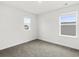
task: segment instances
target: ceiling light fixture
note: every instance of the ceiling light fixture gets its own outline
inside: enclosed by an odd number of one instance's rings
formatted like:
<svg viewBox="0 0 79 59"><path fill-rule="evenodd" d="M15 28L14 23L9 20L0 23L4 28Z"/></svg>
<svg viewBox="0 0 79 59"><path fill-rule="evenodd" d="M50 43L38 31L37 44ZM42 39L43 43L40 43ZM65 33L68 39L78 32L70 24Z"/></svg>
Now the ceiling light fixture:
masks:
<svg viewBox="0 0 79 59"><path fill-rule="evenodd" d="M68 3L63 4L66 5L68 5Z"/></svg>

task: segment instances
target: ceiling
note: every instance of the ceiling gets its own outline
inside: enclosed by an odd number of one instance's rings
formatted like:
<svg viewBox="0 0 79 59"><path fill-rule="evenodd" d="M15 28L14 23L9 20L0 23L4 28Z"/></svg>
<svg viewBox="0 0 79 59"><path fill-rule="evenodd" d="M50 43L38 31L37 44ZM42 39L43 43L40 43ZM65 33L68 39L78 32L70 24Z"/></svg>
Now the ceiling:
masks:
<svg viewBox="0 0 79 59"><path fill-rule="evenodd" d="M77 4L78 2L79 1L73 2L75 1L41 1L43 2L39 1L5 1L7 2L3 1L2 3L7 4L9 5L20 9L31 13L38 14L44 13L52 10L52 11L57 9L60 8L74 4ZM66 4L67 2L68 4L69 5Z"/></svg>

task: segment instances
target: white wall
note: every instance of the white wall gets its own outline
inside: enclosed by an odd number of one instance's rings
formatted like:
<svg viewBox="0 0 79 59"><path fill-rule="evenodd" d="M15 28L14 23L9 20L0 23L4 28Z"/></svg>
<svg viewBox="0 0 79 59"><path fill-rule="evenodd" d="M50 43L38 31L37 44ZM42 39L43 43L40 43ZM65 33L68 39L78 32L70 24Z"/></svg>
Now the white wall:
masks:
<svg viewBox="0 0 79 59"><path fill-rule="evenodd" d="M44 40L49 42L54 43L65 46L77 49L79 49L79 34L78 35L78 37L76 38L67 37L59 36L59 18L58 18L61 14L74 11L79 11L79 5L73 5L71 6L66 8L65 6L65 8L61 8L57 10L45 13L46 14L41 14L39 17L39 39ZM77 32L78 34L79 32L79 18L78 16L78 24L77 28L78 26ZM79 16L79 14L77 15Z"/></svg>
<svg viewBox="0 0 79 59"><path fill-rule="evenodd" d="M0 3L0 50L3 49L17 45L22 43L27 42L29 41L37 38L37 34L36 29L37 31L36 25L36 21L37 23L36 18L36 16L30 13L25 12L21 10L11 7L12 6L2 5ZM31 17L32 19L31 30L27 31L29 30L24 31L24 17Z"/></svg>
<svg viewBox="0 0 79 59"><path fill-rule="evenodd" d="M0 50L3 49L17 45L22 43L27 42L31 40L39 38L39 39L54 43L62 45L73 48L79 49L79 37L75 38L67 37L59 36L59 24L58 20L59 22L58 16L59 18L60 14L73 11L79 11L79 5L69 6L71 7L66 8L62 8L54 11L39 15L39 17L33 14L17 9L10 6L4 5L0 5ZM24 16L25 17L29 16L28 17L30 16L32 18L32 22L31 26L32 24L32 29L29 31L24 31L24 22L23 24L24 20ZM79 31L77 28L77 32L79 33ZM36 22L38 21L39 23ZM79 23L78 25L79 28ZM77 21L79 22L79 20ZM38 25L40 26L37 26Z"/></svg>

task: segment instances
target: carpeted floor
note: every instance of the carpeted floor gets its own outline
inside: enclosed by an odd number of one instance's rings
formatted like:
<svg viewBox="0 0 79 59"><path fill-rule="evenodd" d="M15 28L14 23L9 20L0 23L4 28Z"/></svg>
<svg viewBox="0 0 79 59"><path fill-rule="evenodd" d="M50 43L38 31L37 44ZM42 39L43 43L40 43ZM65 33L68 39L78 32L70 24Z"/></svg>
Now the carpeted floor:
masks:
<svg viewBox="0 0 79 59"><path fill-rule="evenodd" d="M49 43L39 40L33 40L33 41L19 45L14 47L10 48L0 51L0 56L3 57L79 57L79 51L77 50L72 49L64 47L57 45Z"/></svg>

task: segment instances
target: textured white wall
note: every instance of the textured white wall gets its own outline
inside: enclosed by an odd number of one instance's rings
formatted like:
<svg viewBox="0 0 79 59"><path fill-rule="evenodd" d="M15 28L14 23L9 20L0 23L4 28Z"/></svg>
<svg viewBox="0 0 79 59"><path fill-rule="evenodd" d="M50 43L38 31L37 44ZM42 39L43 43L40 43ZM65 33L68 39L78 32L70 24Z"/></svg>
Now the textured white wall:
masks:
<svg viewBox="0 0 79 59"><path fill-rule="evenodd" d="M39 39L40 39L54 43L58 44L69 47L77 49L79 49L79 35L79 33L77 38L66 37L60 36L59 35L59 18L58 18L61 14L74 11L79 11L79 5L72 5L72 6L59 9L54 11L48 12L39 16ZM78 22L77 29L78 27L77 32L78 34L79 32L79 17L78 16L77 24ZM77 15L79 16L79 14Z"/></svg>
<svg viewBox="0 0 79 59"><path fill-rule="evenodd" d="M37 31L36 22L36 16L30 13L25 12L17 9L10 6L4 5L0 5L0 50L3 49L13 46L26 42L28 42L29 41L37 38L37 34L36 29ZM32 18L31 29L32 30L27 31L29 30L24 31L24 17L31 17Z"/></svg>

